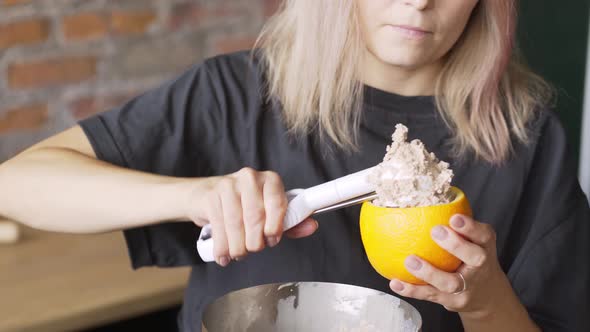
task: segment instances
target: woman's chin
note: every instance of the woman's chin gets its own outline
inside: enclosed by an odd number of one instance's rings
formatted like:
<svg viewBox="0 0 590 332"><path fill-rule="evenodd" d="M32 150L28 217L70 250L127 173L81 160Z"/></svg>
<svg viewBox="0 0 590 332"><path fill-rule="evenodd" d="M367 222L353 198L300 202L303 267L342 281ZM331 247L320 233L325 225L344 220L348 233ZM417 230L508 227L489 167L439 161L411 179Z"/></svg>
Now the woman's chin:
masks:
<svg viewBox="0 0 590 332"><path fill-rule="evenodd" d="M387 52L382 52L377 56L380 61L385 64L393 67L404 68L410 70L416 69L424 66L425 62L422 58L415 55L404 52L394 51L389 51Z"/></svg>

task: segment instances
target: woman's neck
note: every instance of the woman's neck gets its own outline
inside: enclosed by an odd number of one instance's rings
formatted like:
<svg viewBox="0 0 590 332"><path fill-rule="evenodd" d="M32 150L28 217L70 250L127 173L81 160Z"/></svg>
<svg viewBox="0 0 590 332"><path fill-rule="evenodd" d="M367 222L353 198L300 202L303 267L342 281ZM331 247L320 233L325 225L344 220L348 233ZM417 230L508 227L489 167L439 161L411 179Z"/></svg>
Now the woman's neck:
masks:
<svg viewBox="0 0 590 332"><path fill-rule="evenodd" d="M374 55L369 53L365 58L361 73L364 84L389 92L405 96L433 95L437 78L442 68L442 63L434 63L429 65L413 68L391 65L380 60Z"/></svg>

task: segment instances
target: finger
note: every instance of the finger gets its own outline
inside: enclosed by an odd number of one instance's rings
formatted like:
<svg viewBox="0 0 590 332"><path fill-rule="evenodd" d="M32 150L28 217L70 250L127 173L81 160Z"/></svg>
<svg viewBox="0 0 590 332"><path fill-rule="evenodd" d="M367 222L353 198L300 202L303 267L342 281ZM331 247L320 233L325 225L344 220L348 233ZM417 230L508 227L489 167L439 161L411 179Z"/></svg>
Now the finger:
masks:
<svg viewBox="0 0 590 332"><path fill-rule="evenodd" d="M460 312L464 310L467 306L470 298L464 294L455 295L443 292L430 285L415 285L395 279L390 281L389 286L394 292L402 296L431 302L439 304L449 311Z"/></svg>
<svg viewBox="0 0 590 332"><path fill-rule="evenodd" d="M392 290L396 293L405 297L437 303L443 305L450 304L452 295L441 291L430 285L415 285L408 283L396 279L392 279L389 285Z"/></svg>
<svg viewBox="0 0 590 332"><path fill-rule="evenodd" d="M264 172L265 179L264 181L263 190L264 204L266 216L264 227L264 236L265 234L267 244L272 247L279 243L282 234L283 222L287 207L287 199L282 181L279 175L273 172Z"/></svg>
<svg viewBox="0 0 590 332"><path fill-rule="evenodd" d="M434 227L431 231L431 235L433 239L439 246L447 251L469 266L476 267L480 267L484 265L488 259L488 253L484 248L477 244L470 242L451 229L445 226L440 225Z"/></svg>
<svg viewBox="0 0 590 332"><path fill-rule="evenodd" d="M216 193L207 197L208 205L207 215L212 229L212 235L214 242L213 248L214 254L217 264L223 266L227 266L231 259L229 255L229 250L227 238L223 221L223 216L221 206L221 202Z"/></svg>
<svg viewBox="0 0 590 332"><path fill-rule="evenodd" d="M241 201L243 212L243 218L245 230L245 237L246 247L249 252L256 252L261 251L264 247L264 234L265 212L262 190L262 181L258 179L258 173L254 170L249 168L245 168L239 171L239 186L241 194Z"/></svg>
<svg viewBox="0 0 590 332"><path fill-rule="evenodd" d="M224 224L229 250L229 254L231 258L238 259L242 258L247 255L247 252L245 244L245 233L242 215L242 208L239 194L236 187L235 180L229 178L225 178L219 182L219 188L221 204L221 209L223 216Z"/></svg>
<svg viewBox="0 0 590 332"><path fill-rule="evenodd" d="M415 285L395 279L391 280L389 285L393 292L405 297L432 302L442 305L446 310L458 312L464 309L469 301L468 297L463 294L457 295L449 294L441 291L430 285Z"/></svg>
<svg viewBox="0 0 590 332"><path fill-rule="evenodd" d="M478 222L468 216L459 214L455 214L450 220L451 228L472 242L485 247L495 247L496 238L496 234L493 228L488 224Z"/></svg>
<svg viewBox="0 0 590 332"><path fill-rule="evenodd" d="M301 238L309 236L313 234L317 230L319 226L317 221L311 218L308 218L299 224L285 232L285 235L290 238Z"/></svg>
<svg viewBox="0 0 590 332"><path fill-rule="evenodd" d="M418 278L433 286L438 290L449 294L460 291L463 287L463 280L455 273L449 273L441 270L435 267L426 261L416 256L412 255L407 257L404 263L409 272Z"/></svg>

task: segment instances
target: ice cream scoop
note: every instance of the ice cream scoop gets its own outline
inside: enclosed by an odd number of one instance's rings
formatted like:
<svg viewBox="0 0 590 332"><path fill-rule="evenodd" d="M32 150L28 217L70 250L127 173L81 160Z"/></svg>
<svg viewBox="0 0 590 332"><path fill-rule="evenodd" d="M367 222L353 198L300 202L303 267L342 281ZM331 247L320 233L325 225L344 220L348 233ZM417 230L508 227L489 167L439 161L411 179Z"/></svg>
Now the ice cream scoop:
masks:
<svg viewBox="0 0 590 332"><path fill-rule="evenodd" d="M364 202L374 199L373 203L380 206L417 206L421 204L436 204L450 201L449 191L452 174L447 163L439 162L434 155L427 152L422 143L417 140L407 143L407 128L401 124L396 126L392 145L387 148L387 154L381 164L305 189L293 189L286 193L289 201L283 225L284 232L299 224L313 214ZM202 260L206 262L214 262L213 248L214 244L210 225L205 225L201 230L197 243L197 249Z"/></svg>
<svg viewBox="0 0 590 332"><path fill-rule="evenodd" d="M363 196L375 192L374 185L368 181L368 175L373 171L373 167L305 189L294 189L287 192L287 197L289 201L283 223L283 230L285 231L299 224L313 214L334 207L340 208L350 205L352 202L357 204L373 198L375 196ZM197 242L197 249L202 260L206 262L210 262L214 261L213 248L214 244L210 224L203 226Z"/></svg>
<svg viewBox="0 0 590 332"><path fill-rule="evenodd" d="M369 182L375 186L378 197L372 204L384 207L411 207L444 204L450 202L453 198L450 190L453 173L448 163L437 159L434 153L428 152L423 143L417 139L407 142L408 128L401 124L397 124L396 129L392 136L392 144L387 147L385 156L382 162L376 166L369 176Z"/></svg>

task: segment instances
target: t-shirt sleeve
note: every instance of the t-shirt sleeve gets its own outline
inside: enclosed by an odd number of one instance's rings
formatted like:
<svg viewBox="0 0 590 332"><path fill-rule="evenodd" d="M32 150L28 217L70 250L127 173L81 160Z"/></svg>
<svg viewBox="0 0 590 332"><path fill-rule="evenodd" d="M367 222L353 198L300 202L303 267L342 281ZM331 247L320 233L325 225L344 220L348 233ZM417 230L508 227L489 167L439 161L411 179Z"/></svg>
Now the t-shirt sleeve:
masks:
<svg viewBox="0 0 590 332"><path fill-rule="evenodd" d="M220 112L205 63L192 67L179 77L137 97L120 107L83 120L79 123L93 147L98 159L123 167L168 176L186 177L209 176L217 157L213 148L222 134L220 126ZM165 266L195 265L202 262L199 257L194 246L199 230L192 222L179 222L124 230L133 268L150 265Z"/></svg>
<svg viewBox="0 0 590 332"><path fill-rule="evenodd" d="M531 168L515 222L522 224L520 235L524 240L508 273L515 291L527 309L532 319L545 331L590 331L590 211L587 198L580 188L574 162L568 147L565 131L555 115L551 113L542 126L535 150Z"/></svg>

